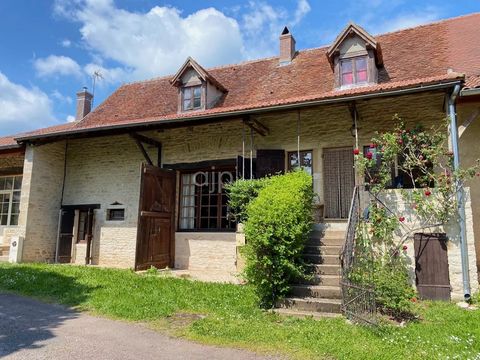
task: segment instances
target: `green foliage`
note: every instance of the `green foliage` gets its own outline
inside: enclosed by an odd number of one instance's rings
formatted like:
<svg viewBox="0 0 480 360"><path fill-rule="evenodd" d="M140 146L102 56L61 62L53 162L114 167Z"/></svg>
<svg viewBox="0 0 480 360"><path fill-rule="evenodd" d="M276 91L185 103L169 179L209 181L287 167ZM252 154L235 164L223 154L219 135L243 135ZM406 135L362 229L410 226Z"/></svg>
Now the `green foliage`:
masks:
<svg viewBox="0 0 480 360"><path fill-rule="evenodd" d="M244 251L246 266L244 274L249 283L254 286L263 307L272 307L278 299L286 295L290 288L289 284L295 279L301 278L305 274L306 268L302 256L304 247L313 223L312 210L313 196L312 177L303 171L299 171L271 177L264 188L260 190L257 197L247 207L247 220L245 224L246 245Z"/></svg>
<svg viewBox="0 0 480 360"><path fill-rule="evenodd" d="M319 320L284 318L259 310L252 287L227 284L209 284L200 282L154 276L143 276L130 271L81 266L36 264L0 264L0 291L14 292L72 306L98 315L139 322L144 326L162 331L167 330L170 334L203 343L248 349L275 357L297 359L336 359L355 360L378 359L386 360L407 359L475 359L480 353L480 311L465 310L452 303L438 302L423 302L416 305L423 321L409 323L405 326L383 325L375 328L350 325L341 318ZM203 316L194 316L200 312Z"/></svg>
<svg viewBox="0 0 480 360"><path fill-rule="evenodd" d="M229 184L225 185L228 196L228 202L230 214L237 222L244 223L247 219L247 207L250 202L258 196L259 191L265 187L269 180L269 178L263 178L261 179L253 179L249 180L241 179Z"/></svg>
<svg viewBox="0 0 480 360"><path fill-rule="evenodd" d="M405 243L415 233L431 227L442 226L453 218L457 208L456 199L457 185L461 188L466 180L471 179L479 169L478 164L468 169L453 170L453 154L448 151L448 122L433 126L428 130L419 125L412 129L408 129L399 117L395 116L393 120L397 123L393 131L377 134L372 140L369 153L356 155L356 168L360 175L366 177L366 187L370 190L371 198L368 218L362 220L357 230L356 263L351 276L351 280L358 283L367 283L375 287L377 304L382 312L398 317L411 317L413 312L412 299L416 298L410 283ZM414 189L401 189L400 195L407 208L403 214L396 208L390 209L383 200L388 198L388 189L392 187L391 176L394 167L408 178ZM379 163L373 155L373 151L381 158Z"/></svg>

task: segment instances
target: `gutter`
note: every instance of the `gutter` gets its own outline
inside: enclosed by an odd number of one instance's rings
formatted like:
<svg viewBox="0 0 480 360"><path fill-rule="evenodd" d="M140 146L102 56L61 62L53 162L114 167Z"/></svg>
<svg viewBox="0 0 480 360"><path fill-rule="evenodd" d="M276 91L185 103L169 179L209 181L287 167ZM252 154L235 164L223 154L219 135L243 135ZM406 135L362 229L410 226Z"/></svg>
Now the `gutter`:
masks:
<svg viewBox="0 0 480 360"><path fill-rule="evenodd" d="M51 133L29 136L20 136L14 140L21 142L43 139L60 136L74 134L84 134L102 131L106 131L116 129L131 129L159 125L180 124L186 122L192 123L197 120L213 119L217 118L241 116L246 115L263 113L282 110L287 110L310 106L333 104L358 100L363 100L382 97L402 95L407 94L434 90L445 89L462 83L462 78L458 80L427 85L423 85L412 88L403 89L342 97L309 101L305 101L292 104L268 106L270 107L234 111L226 113L221 113L209 114L192 117L181 118L166 120L154 120L149 122L139 123L132 123L120 125L113 125L84 129L63 131Z"/></svg>
<svg viewBox="0 0 480 360"><path fill-rule="evenodd" d="M460 97L464 97L471 96L480 95L480 88L472 88L468 89L463 89L460 93Z"/></svg>
<svg viewBox="0 0 480 360"><path fill-rule="evenodd" d="M460 185L460 181L457 178L456 183L456 193L458 216L458 221L460 228L460 242L461 260L463 287L464 297L465 301L470 301L471 297L470 281L468 252L466 232L466 219L463 187ZM453 154L454 170L458 171L460 167L460 160L459 151L456 106L456 99L460 92L460 85L456 84L448 100L448 109L450 120L450 132Z"/></svg>

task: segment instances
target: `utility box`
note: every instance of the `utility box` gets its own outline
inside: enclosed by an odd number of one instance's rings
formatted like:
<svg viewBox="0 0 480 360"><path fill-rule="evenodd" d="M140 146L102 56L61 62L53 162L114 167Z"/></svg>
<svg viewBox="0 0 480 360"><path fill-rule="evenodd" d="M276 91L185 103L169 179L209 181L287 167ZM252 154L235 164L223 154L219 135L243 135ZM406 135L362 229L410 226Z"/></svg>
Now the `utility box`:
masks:
<svg viewBox="0 0 480 360"><path fill-rule="evenodd" d="M9 253L9 262L12 263L18 263L21 261L23 248L23 242L24 238L20 236L13 236L11 239Z"/></svg>

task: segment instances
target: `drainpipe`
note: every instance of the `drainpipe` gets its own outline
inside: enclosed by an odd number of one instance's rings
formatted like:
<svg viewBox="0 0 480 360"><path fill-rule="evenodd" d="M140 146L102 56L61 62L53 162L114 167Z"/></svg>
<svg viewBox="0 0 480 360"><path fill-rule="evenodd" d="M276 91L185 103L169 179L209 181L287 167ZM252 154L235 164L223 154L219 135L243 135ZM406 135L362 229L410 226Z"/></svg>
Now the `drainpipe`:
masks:
<svg viewBox="0 0 480 360"><path fill-rule="evenodd" d="M462 269L463 287L465 301L469 301L471 297L470 285L469 264L466 231L466 220L464 198L464 192L460 184L459 179L456 182L456 195L458 207L458 211L460 230L460 244ZM456 111L456 99L460 90L460 85L456 84L454 89L448 100L448 110L450 118L450 131L453 154L454 166L454 170L458 170L460 166L457 120Z"/></svg>

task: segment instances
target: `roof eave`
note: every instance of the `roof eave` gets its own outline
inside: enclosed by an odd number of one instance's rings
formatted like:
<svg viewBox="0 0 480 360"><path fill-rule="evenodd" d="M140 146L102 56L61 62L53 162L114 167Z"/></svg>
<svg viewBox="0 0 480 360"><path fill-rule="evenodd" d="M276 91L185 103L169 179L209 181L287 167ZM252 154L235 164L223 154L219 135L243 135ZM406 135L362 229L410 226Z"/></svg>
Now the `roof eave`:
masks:
<svg viewBox="0 0 480 360"><path fill-rule="evenodd" d="M42 134L15 138L19 143L57 137L80 134L92 133L102 131L140 128L146 126L165 125L211 119L225 117L232 117L248 115L254 113L275 111L299 108L308 106L323 105L380 97L394 96L399 95L419 92L437 90L449 88L455 85L463 83L463 79L454 79L450 80L442 80L430 83L426 85L422 84L415 86L390 90L386 90L355 95L349 95L312 100L276 105L226 112L213 113L189 117L184 117L168 119L161 119L138 123L132 123L83 129L74 131L70 130L53 133Z"/></svg>

